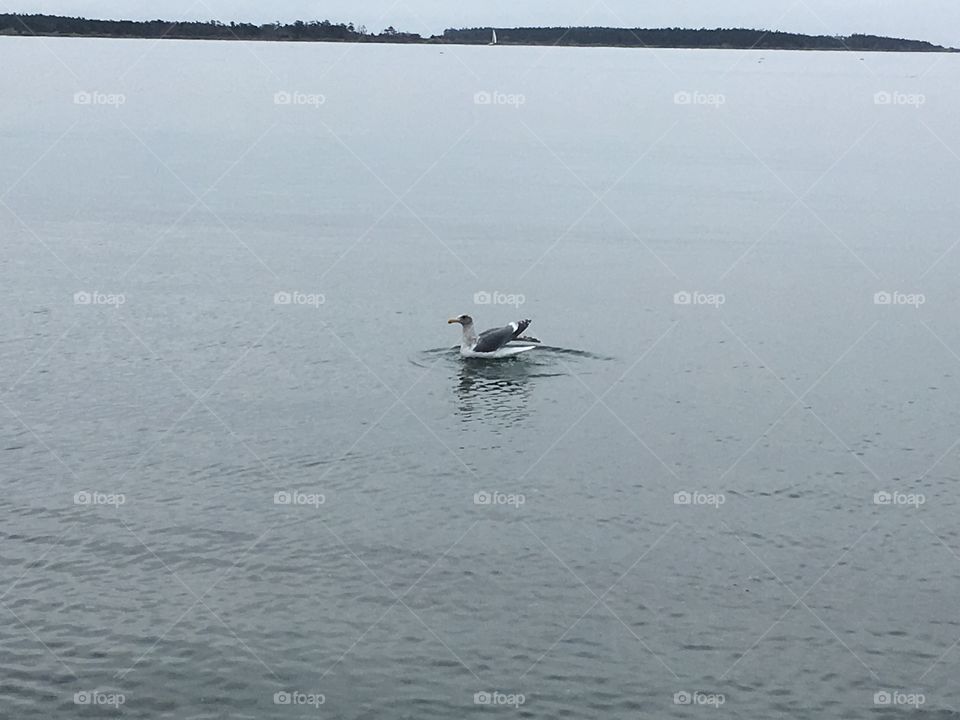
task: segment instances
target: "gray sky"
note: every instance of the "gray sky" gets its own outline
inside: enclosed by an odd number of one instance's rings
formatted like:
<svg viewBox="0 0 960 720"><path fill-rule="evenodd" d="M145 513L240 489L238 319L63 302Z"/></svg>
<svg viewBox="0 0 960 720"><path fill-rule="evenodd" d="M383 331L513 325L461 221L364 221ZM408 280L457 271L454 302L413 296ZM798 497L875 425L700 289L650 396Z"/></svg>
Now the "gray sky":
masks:
<svg viewBox="0 0 960 720"><path fill-rule="evenodd" d="M960 46L960 0L658 0L486 0L478 3L465 0L330 0L321 3L308 0L282 0L273 3L262 0L0 0L0 7L7 11L33 12L116 19L197 19L242 20L260 23L276 20L322 19L366 25L373 32L390 25L426 35L438 33L448 27L543 25L588 25L650 27L674 26L693 27L736 26L784 30L814 34L847 34L859 32L927 40L943 45Z"/></svg>

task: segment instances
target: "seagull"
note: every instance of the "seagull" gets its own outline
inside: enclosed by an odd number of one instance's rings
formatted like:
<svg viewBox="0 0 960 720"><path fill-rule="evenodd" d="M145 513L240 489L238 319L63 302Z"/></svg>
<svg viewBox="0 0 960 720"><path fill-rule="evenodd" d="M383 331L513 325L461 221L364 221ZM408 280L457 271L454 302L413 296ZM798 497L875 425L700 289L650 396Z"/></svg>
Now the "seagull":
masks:
<svg viewBox="0 0 960 720"><path fill-rule="evenodd" d="M508 357L534 349L535 344L511 344L515 341L524 341L528 343L539 343L538 339L521 335L531 323L531 319L525 319L513 322L503 327L486 330L478 335L475 330L472 317L466 314L448 319L448 324L459 323L462 327L463 334L460 347L460 355L464 357L487 358L497 358Z"/></svg>

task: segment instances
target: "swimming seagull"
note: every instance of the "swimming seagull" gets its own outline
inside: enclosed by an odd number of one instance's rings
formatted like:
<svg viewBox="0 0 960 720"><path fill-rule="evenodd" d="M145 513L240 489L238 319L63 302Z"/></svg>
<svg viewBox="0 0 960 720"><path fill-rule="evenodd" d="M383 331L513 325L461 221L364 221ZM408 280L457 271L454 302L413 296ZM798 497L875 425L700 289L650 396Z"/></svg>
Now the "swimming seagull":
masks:
<svg viewBox="0 0 960 720"><path fill-rule="evenodd" d="M528 343L540 343L538 339L521 335L530 324L532 320L526 319L513 322L503 327L487 330L478 335L475 330L472 317L465 314L448 319L448 324L456 323L461 324L463 334L460 347L460 355L464 357L493 358L509 357L535 348L535 344L512 344L516 341L524 341Z"/></svg>

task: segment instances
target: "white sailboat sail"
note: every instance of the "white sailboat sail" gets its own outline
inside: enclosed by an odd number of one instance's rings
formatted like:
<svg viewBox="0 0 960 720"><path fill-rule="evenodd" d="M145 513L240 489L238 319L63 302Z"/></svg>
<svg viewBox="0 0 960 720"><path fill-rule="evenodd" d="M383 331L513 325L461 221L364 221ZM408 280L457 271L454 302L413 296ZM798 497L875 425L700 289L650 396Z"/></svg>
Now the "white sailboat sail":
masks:
<svg viewBox="0 0 960 720"><path fill-rule="evenodd" d="M497 43L497 37L495 29L492 29L492 38L490 44L492 45L496 45Z"/></svg>

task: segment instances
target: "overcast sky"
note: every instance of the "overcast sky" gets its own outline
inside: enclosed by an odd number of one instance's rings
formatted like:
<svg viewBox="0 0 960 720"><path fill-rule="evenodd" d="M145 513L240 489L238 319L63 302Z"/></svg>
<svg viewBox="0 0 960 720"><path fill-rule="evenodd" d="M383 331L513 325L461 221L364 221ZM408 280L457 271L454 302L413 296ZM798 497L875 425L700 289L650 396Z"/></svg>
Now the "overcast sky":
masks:
<svg viewBox="0 0 960 720"><path fill-rule="evenodd" d="M943 45L960 46L960 0L595 0L394 0L328 0L322 3L305 0L87 0L0 0L0 11L31 12L114 19L210 19L260 22L319 19L364 24L370 31L378 31L389 25L426 35L437 34L447 27L585 25L644 27L744 27L774 29L815 34L848 34L859 32L927 40Z"/></svg>

